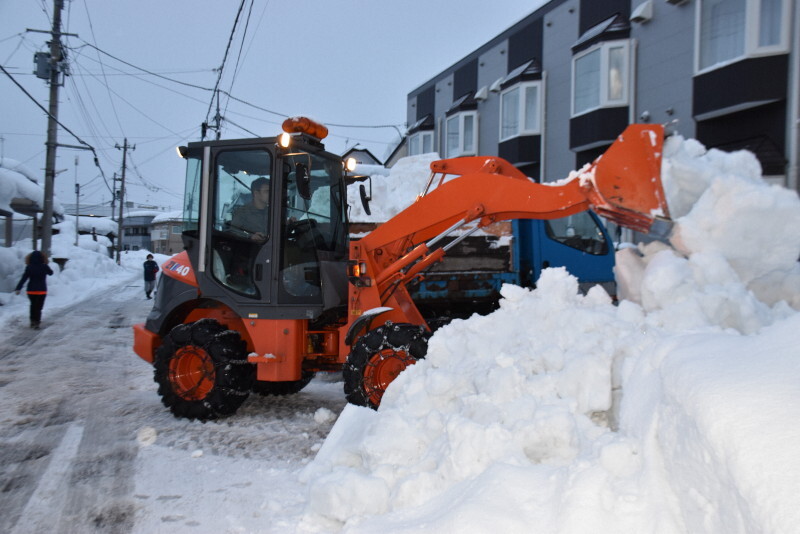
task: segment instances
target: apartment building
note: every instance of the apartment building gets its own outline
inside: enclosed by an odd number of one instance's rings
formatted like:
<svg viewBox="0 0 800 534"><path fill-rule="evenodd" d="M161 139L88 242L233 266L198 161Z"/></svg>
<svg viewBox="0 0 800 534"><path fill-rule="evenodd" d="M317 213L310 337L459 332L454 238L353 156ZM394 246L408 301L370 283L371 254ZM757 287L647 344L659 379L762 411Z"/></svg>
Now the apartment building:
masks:
<svg viewBox="0 0 800 534"><path fill-rule="evenodd" d="M797 190L800 114L800 47L798 40L800 9L794 0L552 0L407 94L408 131L403 145L406 155L435 151L441 156L498 155L510 161L532 178L542 181L557 180L600 155L629 122L665 123L685 137L696 138L707 146L725 150L748 149L756 154L768 180Z"/></svg>

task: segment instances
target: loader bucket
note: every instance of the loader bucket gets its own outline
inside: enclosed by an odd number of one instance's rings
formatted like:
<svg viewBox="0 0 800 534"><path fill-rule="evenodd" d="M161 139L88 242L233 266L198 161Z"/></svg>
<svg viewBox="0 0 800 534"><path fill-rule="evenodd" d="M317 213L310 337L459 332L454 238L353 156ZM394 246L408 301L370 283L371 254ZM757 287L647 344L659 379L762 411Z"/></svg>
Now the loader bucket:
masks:
<svg viewBox="0 0 800 534"><path fill-rule="evenodd" d="M605 153L596 159L589 170L581 179L581 185L594 211L600 215L618 224L643 233L649 233L656 220L669 220L669 212L661 180L661 163L664 134L662 125L632 124L621 134Z"/></svg>

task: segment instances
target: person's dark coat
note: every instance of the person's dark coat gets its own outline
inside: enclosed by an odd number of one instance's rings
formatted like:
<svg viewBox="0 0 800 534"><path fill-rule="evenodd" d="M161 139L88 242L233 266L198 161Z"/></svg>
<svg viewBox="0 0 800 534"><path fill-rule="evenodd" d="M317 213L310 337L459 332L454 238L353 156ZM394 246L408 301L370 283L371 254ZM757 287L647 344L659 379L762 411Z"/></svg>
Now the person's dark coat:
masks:
<svg viewBox="0 0 800 534"><path fill-rule="evenodd" d="M27 294L38 294L42 295L47 293L47 289L46 276L54 274L52 270L46 263L45 258L41 251L33 251L27 259L27 265L21 279L16 288L16 292L21 290L26 281L28 282L27 289Z"/></svg>
<svg viewBox="0 0 800 534"><path fill-rule="evenodd" d="M153 260L148 260L143 263L144 273L144 281L154 281L156 278L156 274L159 270L158 264Z"/></svg>

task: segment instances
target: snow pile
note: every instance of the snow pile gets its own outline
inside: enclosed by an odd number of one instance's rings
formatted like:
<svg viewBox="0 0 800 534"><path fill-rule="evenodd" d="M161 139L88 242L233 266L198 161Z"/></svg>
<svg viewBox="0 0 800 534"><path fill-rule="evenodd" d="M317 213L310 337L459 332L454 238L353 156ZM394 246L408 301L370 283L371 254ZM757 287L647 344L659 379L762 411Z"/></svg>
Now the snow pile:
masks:
<svg viewBox="0 0 800 534"><path fill-rule="evenodd" d="M120 266L109 255L110 240L103 236L97 236L97 241L93 240L91 235L79 235L79 245L74 247L75 233L69 230L69 223L61 223L66 225L62 232L52 236L50 266L55 274L47 277L48 293L44 309L44 322L57 311L89 298L100 298L122 284L135 283L143 284L142 265L148 252L144 250L122 252ZM24 271L24 257L32 251L30 240L22 240L13 247L0 249L0 321L7 325L14 317L27 317L29 302L24 290L17 296L13 292ZM155 260L161 265L169 257L155 253ZM62 269L54 262L54 258L63 258L67 260Z"/></svg>
<svg viewBox="0 0 800 534"><path fill-rule="evenodd" d="M800 325L797 262L800 250L800 207L796 194L763 183L756 159L745 153L708 152L696 141L673 138L666 144L663 177L677 227L671 247L658 243L622 251L618 274L630 298L615 307L600 289L580 297L575 279L562 270L545 270L535 292L506 285L500 309L492 315L453 322L431 337L427 358L401 374L386 393L379 411L347 406L316 458L302 474L309 485L309 503L301 527L307 531L386 532L529 532L533 524L541 532L716 532L791 532L800 520L800 459L793 450L800 433L795 414L800 407L800 363L795 334Z"/></svg>
<svg viewBox="0 0 800 534"><path fill-rule="evenodd" d="M372 174L370 179L373 202L370 203L371 215L367 215L363 209L359 194L358 184L348 187L348 203L350 207L349 221L357 223L373 222L377 223L384 222L394 216L414 202L418 194L422 193L430 177L430 163L441 159L437 153L429 153L415 156L411 156L400 159L390 170L387 176L383 171ZM370 182L363 182L368 194L370 190Z"/></svg>

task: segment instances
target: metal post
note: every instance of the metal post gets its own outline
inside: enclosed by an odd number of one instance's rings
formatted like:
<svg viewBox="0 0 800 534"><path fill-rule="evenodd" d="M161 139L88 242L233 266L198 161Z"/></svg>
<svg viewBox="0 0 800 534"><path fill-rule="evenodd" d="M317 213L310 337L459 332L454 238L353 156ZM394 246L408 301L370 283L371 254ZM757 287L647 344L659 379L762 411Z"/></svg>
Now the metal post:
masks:
<svg viewBox="0 0 800 534"><path fill-rule="evenodd" d="M76 201L75 224L75 246L78 246L79 242L79 228L80 206L79 202L80 190L80 186L78 182L78 165L79 159L76 155L75 160L75 187Z"/></svg>
<svg viewBox="0 0 800 534"><path fill-rule="evenodd" d="M11 247L13 243L12 244L13 238L13 215L7 215L5 218L5 247Z"/></svg>
<svg viewBox="0 0 800 534"><path fill-rule="evenodd" d="M126 160L128 149L135 150L135 146L132 147L127 144L127 138L125 138L123 146L121 147L117 144L115 147L123 150L123 155L121 179L119 206L118 229L118 242L116 258L116 262L119 266L121 262L122 236L123 228L123 215L125 186Z"/></svg>
<svg viewBox="0 0 800 534"><path fill-rule="evenodd" d="M44 201L42 220L42 234L41 249L44 254L49 256L51 247L54 185L56 160L57 140L58 97L59 87L59 69L61 61L61 13L63 6L63 0L54 0L54 11L50 45L49 113L46 149L46 159Z"/></svg>

